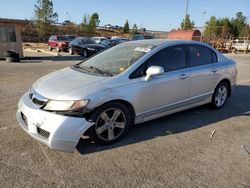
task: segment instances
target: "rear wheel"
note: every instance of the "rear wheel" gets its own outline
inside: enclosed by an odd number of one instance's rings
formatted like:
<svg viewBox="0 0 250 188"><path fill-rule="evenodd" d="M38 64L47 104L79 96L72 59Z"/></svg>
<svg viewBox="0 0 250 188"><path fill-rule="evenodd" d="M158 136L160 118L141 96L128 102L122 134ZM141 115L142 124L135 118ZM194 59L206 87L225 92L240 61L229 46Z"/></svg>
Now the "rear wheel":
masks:
<svg viewBox="0 0 250 188"><path fill-rule="evenodd" d="M214 109L219 109L223 107L227 100L229 92L229 85L225 82L221 82L216 88L213 95L211 104Z"/></svg>
<svg viewBox="0 0 250 188"><path fill-rule="evenodd" d="M90 135L91 139L98 143L105 144L112 144L118 141L126 134L129 129L131 123L131 119L130 114L127 108L122 104L118 102L111 102L113 103L108 103L104 105L95 111L95 112L91 117L91 118L95 123L96 124L92 126L90 130Z"/></svg>

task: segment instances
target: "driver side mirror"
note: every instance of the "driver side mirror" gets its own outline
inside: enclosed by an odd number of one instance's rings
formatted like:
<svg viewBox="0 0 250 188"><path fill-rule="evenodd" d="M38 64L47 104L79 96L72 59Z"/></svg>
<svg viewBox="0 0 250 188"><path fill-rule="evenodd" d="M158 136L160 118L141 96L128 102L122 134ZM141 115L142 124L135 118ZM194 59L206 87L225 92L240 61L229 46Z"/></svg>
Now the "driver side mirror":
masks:
<svg viewBox="0 0 250 188"><path fill-rule="evenodd" d="M151 66L147 69L146 74L145 81L147 81L151 79L153 75L154 76L160 75L164 74L164 70L163 67L159 66Z"/></svg>

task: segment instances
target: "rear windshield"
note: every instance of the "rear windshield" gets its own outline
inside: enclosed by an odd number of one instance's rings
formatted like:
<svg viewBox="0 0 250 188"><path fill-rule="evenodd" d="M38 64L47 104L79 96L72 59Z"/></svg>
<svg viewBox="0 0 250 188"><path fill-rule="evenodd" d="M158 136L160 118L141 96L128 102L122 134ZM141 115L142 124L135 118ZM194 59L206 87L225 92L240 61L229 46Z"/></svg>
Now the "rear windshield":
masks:
<svg viewBox="0 0 250 188"><path fill-rule="evenodd" d="M64 36L57 36L57 40L60 41L69 41L70 39L68 37Z"/></svg>

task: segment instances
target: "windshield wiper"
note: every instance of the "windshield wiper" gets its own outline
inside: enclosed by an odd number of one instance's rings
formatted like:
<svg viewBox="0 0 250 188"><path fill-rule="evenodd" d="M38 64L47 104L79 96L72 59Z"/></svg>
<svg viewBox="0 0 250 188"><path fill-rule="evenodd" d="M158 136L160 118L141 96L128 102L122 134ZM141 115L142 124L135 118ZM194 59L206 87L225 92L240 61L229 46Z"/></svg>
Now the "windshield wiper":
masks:
<svg viewBox="0 0 250 188"><path fill-rule="evenodd" d="M79 66L79 64L74 64L76 65L72 65L72 68L78 70L89 73L93 71L90 70Z"/></svg>
<svg viewBox="0 0 250 188"><path fill-rule="evenodd" d="M91 66L89 68L94 71L100 74L105 75L112 76L114 75L110 73L102 70L98 68Z"/></svg>
<svg viewBox="0 0 250 188"><path fill-rule="evenodd" d="M81 64L77 64L72 66L74 70L75 69L79 70L89 73L97 73L103 75L109 76L113 76L114 75L110 73L97 68L92 66L88 67L86 67L78 66Z"/></svg>

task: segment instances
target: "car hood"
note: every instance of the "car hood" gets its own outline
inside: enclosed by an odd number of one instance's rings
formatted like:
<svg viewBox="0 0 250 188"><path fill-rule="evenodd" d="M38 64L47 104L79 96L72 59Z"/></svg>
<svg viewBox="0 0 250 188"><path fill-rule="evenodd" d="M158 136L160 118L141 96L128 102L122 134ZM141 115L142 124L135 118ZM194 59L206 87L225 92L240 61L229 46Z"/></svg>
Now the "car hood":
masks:
<svg viewBox="0 0 250 188"><path fill-rule="evenodd" d="M65 68L46 75L35 82L32 87L36 92L45 97L49 99L60 100L74 100L83 99L87 96L95 92L101 91L105 89L108 81L112 80L112 77L105 77L97 75L94 75L77 71L70 68Z"/></svg>

